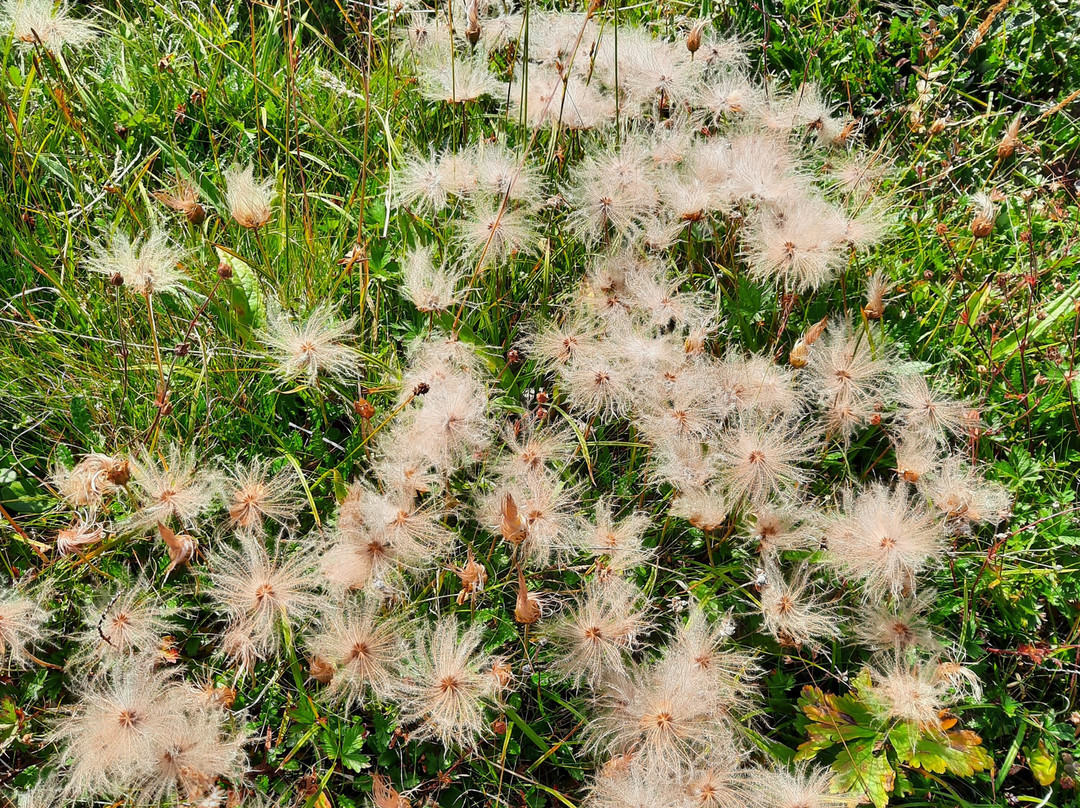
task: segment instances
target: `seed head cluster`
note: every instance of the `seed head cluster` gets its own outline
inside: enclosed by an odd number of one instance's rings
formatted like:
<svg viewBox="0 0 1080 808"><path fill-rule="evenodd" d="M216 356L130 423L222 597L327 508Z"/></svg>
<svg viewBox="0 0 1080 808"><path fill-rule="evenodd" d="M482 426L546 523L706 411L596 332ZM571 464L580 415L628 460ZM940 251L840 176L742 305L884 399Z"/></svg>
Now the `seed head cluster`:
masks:
<svg viewBox="0 0 1080 808"><path fill-rule="evenodd" d="M847 648L866 665L864 696L874 720L940 734L942 710L977 696L978 682L933 623L933 576L963 541L1008 516L1012 497L971 460L983 427L978 409L906 355L887 308L899 291L885 271L865 272L863 258L888 237L892 218L881 188L888 168L857 146L853 122L812 83L789 89L750 78L750 43L693 19L668 38L602 11L560 12L468 0L422 14L412 1L392 10L393 67L411 78L397 91L446 115L447 141L382 144L391 163L358 176L361 199L383 181L381 202L356 214L365 234L323 268L316 201L352 218L352 202L304 186L304 240L287 230L292 201L261 157L218 173L220 221L199 204L191 183L153 198L184 215L205 256L153 224L133 239L118 230L85 249L85 266L132 295L110 294L93 311L136 311L151 340L124 348L116 366L152 377L148 429L125 425L110 411L77 461L60 442L46 472L56 544L32 543L48 564L0 591L1 672L43 665L62 674L62 705L43 743L51 754L37 799L238 808L245 781L286 772L311 738L347 767L330 728L375 726L382 762L404 744L424 744L424 766L473 760L492 765L543 690L573 702L575 747L595 764L580 802L585 808L842 808L866 795L832 788L829 771L772 763L762 752L762 674ZM44 0L4 0L2 20L25 50L84 46L98 31ZM777 306L782 322L766 345L763 321L734 316L727 289ZM408 808L411 800L380 773L370 772L378 808ZM829 295L841 275L865 304L840 310ZM263 423L279 450L260 451L240 424ZM44 578L80 581L85 601L61 598ZM292 284L286 259L310 247L311 254ZM182 321L175 345L159 339L159 325ZM203 370L222 355L233 365L209 380ZM366 240L373 210L384 226L381 239ZM723 251L724 261L698 260L704 243ZM477 289L499 289L498 305L480 302ZM799 301L823 292L813 319ZM288 702L283 728L265 715ZM314 772L304 797L324 800ZM485 344L488 327L505 332L502 345ZM341 79L321 83L353 101Z"/></svg>

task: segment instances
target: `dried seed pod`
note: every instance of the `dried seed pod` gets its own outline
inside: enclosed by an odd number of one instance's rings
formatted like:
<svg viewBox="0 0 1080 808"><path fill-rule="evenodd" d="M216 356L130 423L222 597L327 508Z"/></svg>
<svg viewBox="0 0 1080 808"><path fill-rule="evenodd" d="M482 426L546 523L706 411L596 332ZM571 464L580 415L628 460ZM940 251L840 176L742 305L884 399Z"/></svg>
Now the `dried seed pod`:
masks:
<svg viewBox="0 0 1080 808"><path fill-rule="evenodd" d="M538 600L529 593L522 568L518 566L518 590L514 616L516 621L525 625L532 625L539 621L542 614Z"/></svg>
<svg viewBox="0 0 1080 808"><path fill-rule="evenodd" d="M329 684L333 679L335 672L334 666L330 663L318 656L314 656L310 661L309 670L312 677L321 684Z"/></svg>
<svg viewBox="0 0 1080 808"><path fill-rule="evenodd" d="M792 366L798 368L805 368L809 361L809 351L814 342L823 334L827 324L827 318L823 318L808 329L804 335L800 337L789 354L789 361Z"/></svg>
<svg viewBox="0 0 1080 808"><path fill-rule="evenodd" d="M1020 144L1019 131L1022 117L1022 113L1018 113L1006 130L997 148L997 159L1003 160L1011 156Z"/></svg>
<svg viewBox="0 0 1080 808"><path fill-rule="evenodd" d="M154 192L154 198L171 209L183 214L192 225L198 226L205 220L206 214L205 208L199 203L196 191L192 183L186 180L179 180L173 190Z"/></svg>
<svg viewBox="0 0 1080 808"><path fill-rule="evenodd" d="M198 544L194 538L186 534L177 534L165 524L159 522L158 526L160 534L167 547L170 563L166 570L166 577L179 566L188 563L193 556Z"/></svg>
<svg viewBox="0 0 1080 808"><path fill-rule="evenodd" d="M67 528L63 529L58 532L56 543L57 551L62 555L67 555L78 551L83 547L100 541L103 536L103 527L99 524L90 524L81 520L76 520Z"/></svg>
<svg viewBox="0 0 1080 808"><path fill-rule="evenodd" d="M525 523L521 518L515 501L511 493L507 492L503 501L501 508L502 519L500 527L500 531L503 538L515 545L521 544L527 538L527 528Z"/></svg>
<svg viewBox="0 0 1080 808"><path fill-rule="evenodd" d="M686 38L686 45L687 49L691 54L695 54L700 48L702 40L702 34L706 21L702 20L697 22L691 29Z"/></svg>
<svg viewBox="0 0 1080 808"><path fill-rule="evenodd" d="M882 273L876 271L868 281L866 296L866 303L862 310L868 320L878 320L883 316L885 305L884 298L892 286Z"/></svg>
<svg viewBox="0 0 1080 808"><path fill-rule="evenodd" d="M462 585L462 589L457 598L458 605L463 604L465 600L483 591L488 577L486 570L475 558L471 548L467 552L467 561L463 567L450 567L457 574Z"/></svg>

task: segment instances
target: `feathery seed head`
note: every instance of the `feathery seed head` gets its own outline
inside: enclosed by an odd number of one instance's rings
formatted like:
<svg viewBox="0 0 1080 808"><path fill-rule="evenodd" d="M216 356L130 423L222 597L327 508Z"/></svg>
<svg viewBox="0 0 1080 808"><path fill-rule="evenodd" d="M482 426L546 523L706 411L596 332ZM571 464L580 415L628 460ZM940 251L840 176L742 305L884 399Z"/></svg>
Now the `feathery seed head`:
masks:
<svg viewBox="0 0 1080 808"><path fill-rule="evenodd" d="M721 474L725 481L731 498L760 504L771 498L789 499L798 487L809 479L809 474L802 467L809 457L813 446L813 434L806 424L794 420L769 423L754 419L741 419L739 423L720 436L718 443L722 463Z"/></svg>
<svg viewBox="0 0 1080 808"><path fill-rule="evenodd" d="M328 690L330 697L336 702L342 703L347 711L363 703L368 692L385 699L391 692L401 641L401 624L394 615L379 615L379 601L373 598L348 599L343 608L331 607L322 612L318 629L309 640L309 646L316 657L324 660L331 666L332 678Z"/></svg>
<svg viewBox="0 0 1080 808"><path fill-rule="evenodd" d="M403 262L402 277L402 289L419 311L424 313L445 312L461 302L461 293L456 288L465 275L461 269L449 269L445 264L439 267L435 266L430 247L419 247L408 254Z"/></svg>
<svg viewBox="0 0 1080 808"><path fill-rule="evenodd" d="M861 643L874 650L881 651L892 651L899 654L914 650L936 653L942 648L923 615L933 603L937 593L932 590L926 590L914 596L892 600L881 600L868 608L864 605L852 619L854 634Z"/></svg>
<svg viewBox="0 0 1080 808"><path fill-rule="evenodd" d="M897 416L905 430L920 432L940 442L946 442L950 436L966 437L969 424L967 414L971 407L969 402L951 399L935 390L920 372L901 375L897 382L895 394L898 406Z"/></svg>
<svg viewBox="0 0 1080 808"><path fill-rule="evenodd" d="M711 487L697 490L688 490L672 500L669 512L671 516L682 518L698 529L709 532L720 530L726 521L731 509L722 493Z"/></svg>
<svg viewBox="0 0 1080 808"><path fill-rule="evenodd" d="M484 715L485 704L495 700L497 695L496 679L489 672L493 659L482 649L483 625L474 624L463 630L454 616L443 616L432 626L425 626L417 631L408 654L404 657L395 695L403 721L420 723L410 734L417 739L437 739L445 746L471 747L491 729Z"/></svg>
<svg viewBox="0 0 1080 808"><path fill-rule="evenodd" d="M146 659L136 659L119 663L80 687L81 695L70 715L57 724L51 737L64 745L66 792L72 797L100 793L120 793L131 789L147 769L148 764L183 714L176 686L169 674L153 669Z"/></svg>
<svg viewBox="0 0 1080 808"><path fill-rule="evenodd" d="M218 498L219 480L216 470L199 466L194 445L186 449L173 442L162 457L152 454L144 446L132 461L132 489L140 509L128 519L128 523L134 530L146 530L159 524L174 521L185 527L193 526L198 519L213 508Z"/></svg>
<svg viewBox="0 0 1080 808"><path fill-rule="evenodd" d="M188 290L184 283L186 278L177 266L185 258L185 251L173 244L166 232L153 228L148 234L132 240L122 233L114 233L109 242L95 245L87 265L91 271L108 276L133 293L146 296L155 294L184 292Z"/></svg>
<svg viewBox="0 0 1080 808"><path fill-rule="evenodd" d="M665 662L652 667L633 666L626 674L607 681L598 700L599 714L588 726L588 745L591 749L611 755L632 752L639 764L672 776L705 761L707 753L725 756L723 751L733 747L729 720L717 703L707 678L699 675L690 665L672 665Z"/></svg>
<svg viewBox="0 0 1080 808"><path fill-rule="evenodd" d="M651 625L643 608L639 605L640 593L630 584L617 577L606 581L589 583L575 604L547 627L545 634L555 648L556 655L551 666L555 672L579 688L584 682L594 687L606 677L622 671L625 657L634 647L640 635L648 631Z"/></svg>
<svg viewBox="0 0 1080 808"><path fill-rule="evenodd" d="M649 768L632 759L626 766L609 767L596 776L589 788L588 794L582 804L583 808L684 808L686 801L685 795L667 771Z"/></svg>
<svg viewBox="0 0 1080 808"><path fill-rule="evenodd" d="M98 29L92 20L70 17L68 2L62 2L58 5L52 0L4 0L0 13L0 30L10 31L18 47L24 50L31 49L40 42L43 48L52 53L58 53L65 44L75 48L84 47L98 37Z"/></svg>
<svg viewBox="0 0 1080 808"><path fill-rule="evenodd" d="M597 501L595 523L586 525L581 538L582 548L586 553L605 557L605 569L618 573L629 571L648 562L656 551L643 545L643 537L651 526L651 519L646 513L633 512L619 521L615 520L609 500L601 498Z"/></svg>
<svg viewBox="0 0 1080 808"><path fill-rule="evenodd" d="M294 467L286 462L277 473L270 473L270 463L258 457L247 463L239 463L226 473L224 498L228 509L229 524L235 531L262 532L267 518L282 527L293 523L303 502L300 493L300 479Z"/></svg>
<svg viewBox="0 0 1080 808"><path fill-rule="evenodd" d="M84 519L76 517L68 527L58 531L56 541L57 552L61 555L66 555L74 553L80 553L82 548L100 541L104 536L104 526L92 519Z"/></svg>
<svg viewBox="0 0 1080 808"><path fill-rule="evenodd" d="M356 375L361 365L361 357L358 351L349 344L356 318L339 319L334 307L326 302L313 308L302 321L296 321L275 305L268 308L266 324L258 336L268 349L275 365L273 372L284 381L301 381L311 386L316 386L320 374L344 380Z"/></svg>
<svg viewBox="0 0 1080 808"><path fill-rule="evenodd" d="M22 586L0 588L0 663L6 668L27 668L32 660L31 650L48 636L45 626L48 619L48 613L43 605L44 589L33 596Z"/></svg>
<svg viewBox="0 0 1080 808"><path fill-rule="evenodd" d="M227 204L232 218L242 227L250 229L259 229L268 223L272 214L272 203L274 196L274 177L269 177L263 180L256 180L253 173L254 169L253 164L249 163L243 167L234 164L225 174Z"/></svg>
<svg viewBox="0 0 1080 808"><path fill-rule="evenodd" d="M58 463L52 469L51 480L58 493L71 508L97 508L105 497L116 493L129 481L131 472L130 465L127 460L100 453L91 453L86 455L70 469Z"/></svg>
<svg viewBox="0 0 1080 808"><path fill-rule="evenodd" d="M838 619L835 607L827 603L820 597L812 580L810 567L804 564L785 579L778 566L768 562L765 567L766 582L762 588L760 597L763 620L763 628L784 646L819 648L822 640L834 638L840 634L837 625Z"/></svg>
<svg viewBox="0 0 1080 808"><path fill-rule="evenodd" d="M286 624L294 627L301 624L315 609L319 601L314 591L314 580L311 572L312 560L304 547L289 555L285 554L283 536L273 540L273 554L269 552L261 535L239 533L239 547L226 546L212 556L209 562L210 596L232 620L245 626L260 656L275 654L280 645L280 625Z"/></svg>
<svg viewBox="0 0 1080 808"><path fill-rule="evenodd" d="M852 808L861 801L857 795L849 792L836 793L832 787L833 772L826 768L815 768L807 763L800 763L792 770L777 768L770 770L756 768L743 771L744 782L757 793L762 804L775 808Z"/></svg>
<svg viewBox="0 0 1080 808"><path fill-rule="evenodd" d="M470 255L483 258L485 264L500 264L530 248L535 240L535 232L524 211L509 209L496 201L479 201L460 223L460 243L465 252Z"/></svg>
<svg viewBox="0 0 1080 808"><path fill-rule="evenodd" d="M102 664L113 664L140 656L145 659L150 659L169 631L169 620L174 611L165 604L153 590L149 581L143 579L129 586L119 586L109 599L88 609L84 629L77 638L82 645L76 660L94 668Z"/></svg>
<svg viewBox="0 0 1080 808"><path fill-rule="evenodd" d="M901 483L892 488L877 483L857 494L840 515L833 518L826 531L826 540L831 560L843 573L863 581L868 591L887 591L896 596L916 591L917 575L945 552L945 534L941 525L921 503L911 501L907 487Z"/></svg>
<svg viewBox="0 0 1080 808"><path fill-rule="evenodd" d="M968 531L974 524L998 524L1007 517L1011 509L1012 495L1001 483L983 478L967 458L960 456L948 457L934 472L919 478L918 489L948 521L949 527L958 532Z"/></svg>

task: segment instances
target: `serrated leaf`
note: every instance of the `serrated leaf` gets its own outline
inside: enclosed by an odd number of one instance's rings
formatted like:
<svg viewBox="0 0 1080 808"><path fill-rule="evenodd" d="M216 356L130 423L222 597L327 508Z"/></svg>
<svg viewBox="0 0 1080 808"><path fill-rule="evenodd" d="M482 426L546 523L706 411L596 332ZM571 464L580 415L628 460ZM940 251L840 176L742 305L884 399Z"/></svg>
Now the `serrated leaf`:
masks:
<svg viewBox="0 0 1080 808"><path fill-rule="evenodd" d="M876 754L874 742L865 741L847 745L839 753L832 766L835 775L832 782L833 793L851 792L863 795L878 808L886 808L890 794L895 786L896 774L884 753Z"/></svg>
<svg viewBox="0 0 1080 808"><path fill-rule="evenodd" d="M968 777L976 772L985 771L992 767L992 759L981 745L981 738L975 733L967 730L949 732L937 737L921 734L912 748L904 751L897 749L901 761L913 767L938 774L948 773L959 776Z"/></svg>

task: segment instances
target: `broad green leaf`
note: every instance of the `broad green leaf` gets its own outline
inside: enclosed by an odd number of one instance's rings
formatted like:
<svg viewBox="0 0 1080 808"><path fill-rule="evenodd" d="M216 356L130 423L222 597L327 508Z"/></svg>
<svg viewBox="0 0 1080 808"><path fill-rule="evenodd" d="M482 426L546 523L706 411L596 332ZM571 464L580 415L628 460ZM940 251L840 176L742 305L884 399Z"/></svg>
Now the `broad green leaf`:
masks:
<svg viewBox="0 0 1080 808"><path fill-rule="evenodd" d="M216 251L220 262L226 264L232 269L233 275L226 283L230 293L232 308L237 317L248 326L255 328L262 326L266 320L265 306L261 296L255 271L247 263L217 247Z"/></svg>
<svg viewBox="0 0 1080 808"><path fill-rule="evenodd" d="M1028 750L1027 757L1029 766L1036 781L1043 786L1048 786L1054 783L1057 777L1057 761L1056 756L1048 750L1044 741L1040 740L1035 748Z"/></svg>

